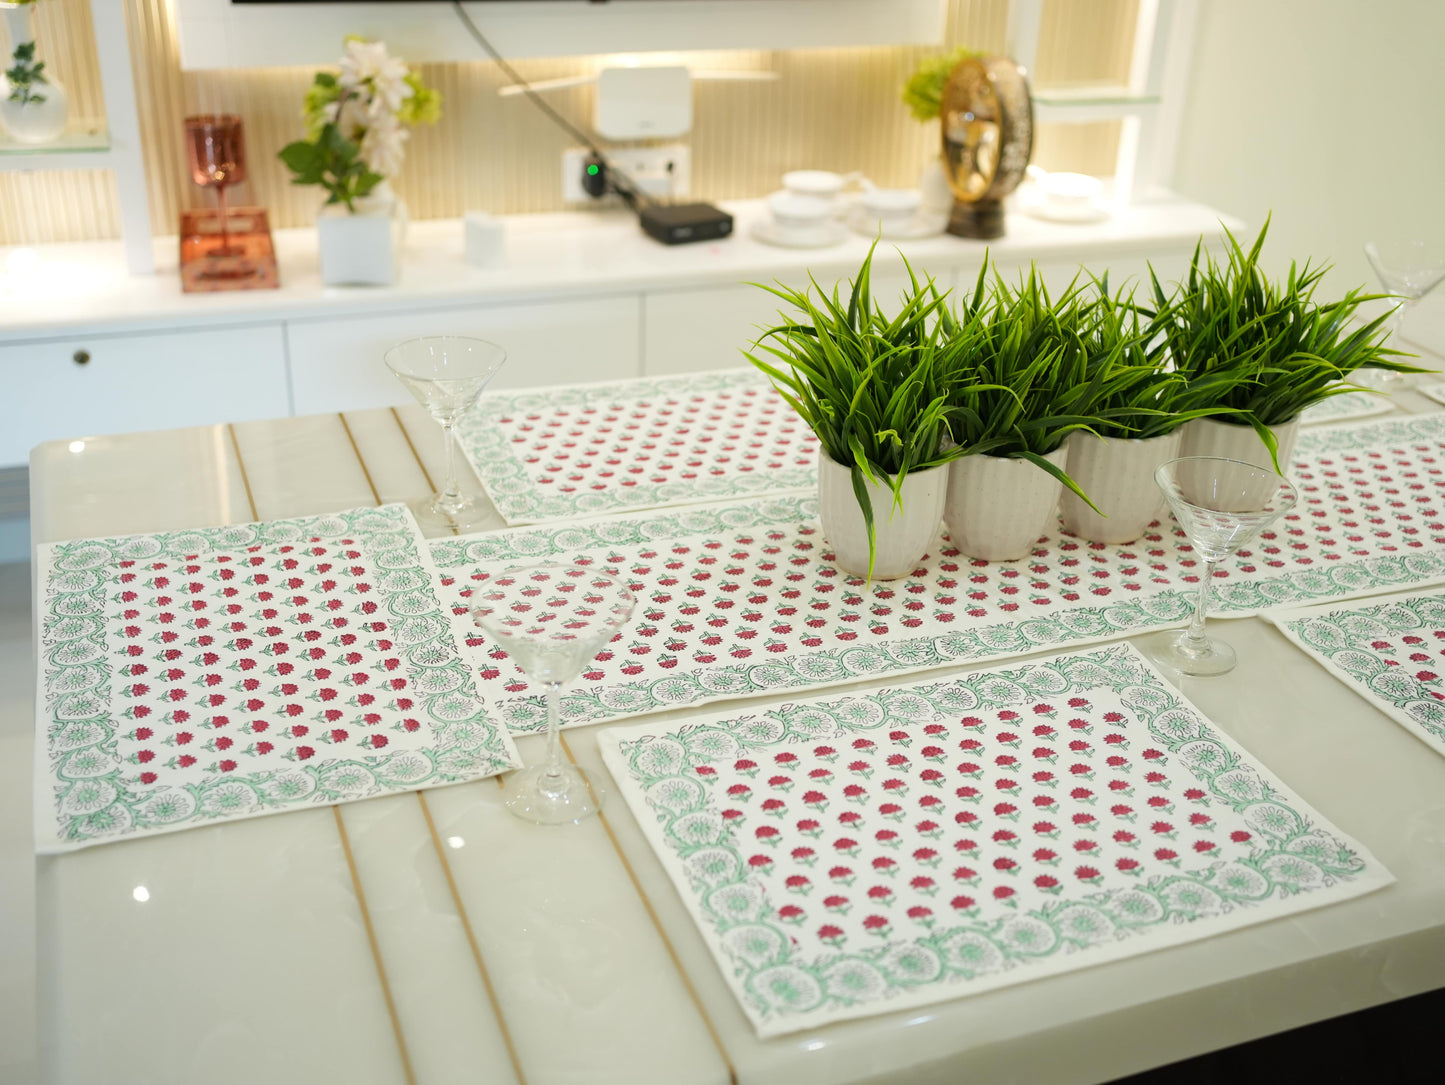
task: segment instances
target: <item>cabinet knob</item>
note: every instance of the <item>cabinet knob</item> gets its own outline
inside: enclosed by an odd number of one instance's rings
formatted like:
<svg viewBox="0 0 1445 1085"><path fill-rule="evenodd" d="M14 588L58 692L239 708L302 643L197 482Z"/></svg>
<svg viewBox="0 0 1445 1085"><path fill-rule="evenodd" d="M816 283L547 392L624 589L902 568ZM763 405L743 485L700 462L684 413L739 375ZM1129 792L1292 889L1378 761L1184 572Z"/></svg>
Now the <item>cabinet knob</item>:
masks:
<svg viewBox="0 0 1445 1085"><path fill-rule="evenodd" d="M75 351L72 357L75 364L84 366L91 361L91 354L86 350L80 349Z"/></svg>

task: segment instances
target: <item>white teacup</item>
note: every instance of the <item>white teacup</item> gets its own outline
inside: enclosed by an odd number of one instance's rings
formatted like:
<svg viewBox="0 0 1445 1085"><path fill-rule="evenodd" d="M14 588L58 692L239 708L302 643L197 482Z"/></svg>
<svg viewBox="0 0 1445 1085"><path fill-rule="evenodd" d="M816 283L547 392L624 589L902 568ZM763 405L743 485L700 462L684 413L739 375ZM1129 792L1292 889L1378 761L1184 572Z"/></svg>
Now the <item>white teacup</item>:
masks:
<svg viewBox="0 0 1445 1085"><path fill-rule="evenodd" d="M834 205L831 200L811 195L802 195L784 189L769 196L767 204L775 222L780 229L797 232L808 232L815 231L827 225L834 214Z"/></svg>
<svg viewBox="0 0 1445 1085"><path fill-rule="evenodd" d="M1046 202L1055 210L1066 211L1078 211L1089 207L1102 192L1103 186L1099 179L1088 175L1068 172L1050 172L1037 181Z"/></svg>
<svg viewBox="0 0 1445 1085"><path fill-rule="evenodd" d="M915 190L893 189L872 189L863 193L858 202L867 219L878 221L884 232L905 228L911 224L921 205L921 194Z"/></svg>
<svg viewBox="0 0 1445 1085"><path fill-rule="evenodd" d="M800 196L811 197L832 201L836 201L851 178L850 176L823 170L796 170L785 173L782 178L783 186L786 191Z"/></svg>

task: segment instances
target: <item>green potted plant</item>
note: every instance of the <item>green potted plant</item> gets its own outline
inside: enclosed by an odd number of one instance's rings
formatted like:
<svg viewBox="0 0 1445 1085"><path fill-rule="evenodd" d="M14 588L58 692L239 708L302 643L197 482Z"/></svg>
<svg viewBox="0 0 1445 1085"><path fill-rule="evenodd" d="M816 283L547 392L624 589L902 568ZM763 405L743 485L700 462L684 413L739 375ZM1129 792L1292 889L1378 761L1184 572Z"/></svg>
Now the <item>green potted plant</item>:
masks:
<svg viewBox="0 0 1445 1085"><path fill-rule="evenodd" d="M1288 467L1302 412L1309 406L1354 389L1345 382L1364 366L1405 374L1424 371L1399 360L1407 355L1384 346L1386 313L1370 321L1356 321L1361 305L1387 297L1353 289L1337 302L1316 303L1315 290L1329 266L1292 265L1283 284L1269 279L1258 262L1268 229L1268 221L1248 251L1227 231L1227 263L1219 264L1198 244L1186 281L1169 294L1154 276L1153 293L1163 318L1159 324L1175 369L1191 384L1213 385L1219 392L1217 404L1233 412L1218 418L1201 418L1187 424L1181 455L1219 455L1273 467L1280 472Z"/></svg>
<svg viewBox="0 0 1445 1085"><path fill-rule="evenodd" d="M38 0L8 0L0 3L0 13L6 21L12 51L7 63L0 66L0 126L17 142L35 144L51 142L63 133L68 119L68 97L63 86L37 57L30 16Z"/></svg>
<svg viewBox="0 0 1445 1085"><path fill-rule="evenodd" d="M951 437L962 457L951 466L945 518L952 541L967 555L988 560L1010 560L1026 556L1051 525L1063 487L1087 503L1088 497L1066 470L1070 434L1094 426L1102 383L1091 369L1078 329L1089 310L1089 301L1075 283L1054 302L1035 268L1015 288L996 275L990 280L987 259L971 296L960 302L957 314L945 313L940 321L951 340L965 345L958 359L963 367L948 383L948 421Z"/></svg>
<svg viewBox="0 0 1445 1085"><path fill-rule="evenodd" d="M1110 294L1107 275L1091 283L1092 299L1074 330L1084 355L1084 376L1092 388L1090 412L1095 419L1088 429L1076 429L1068 438L1067 472L1091 502L1066 488L1060 498L1063 530L1094 542L1125 543L1137 539L1164 511L1164 498L1153 477L1157 466L1179 455L1184 427L1191 419L1233 412L1219 404L1228 388L1243 377L1228 369L1192 383L1170 368L1166 345L1158 330L1162 314L1135 305L1133 289Z"/></svg>
<svg viewBox="0 0 1445 1085"><path fill-rule="evenodd" d="M319 186L328 194L317 221L323 282L330 284L391 284L396 276L406 213L388 183L400 170L411 125L436 122L440 115L440 94L424 85L401 59L390 57L384 43L349 37L337 74L318 72L304 99L308 137L286 145L278 155L294 175L293 184Z"/></svg>
<svg viewBox="0 0 1445 1085"><path fill-rule="evenodd" d="M924 57L904 84L901 97L913 118L929 128L932 151L920 177L921 206L925 212L947 214L952 207L954 195L948 183L941 159L941 139L935 123L939 117L943 90L953 70L963 61L979 54L962 45L948 52Z"/></svg>
<svg viewBox="0 0 1445 1085"><path fill-rule="evenodd" d="M886 316L873 302L869 288L873 248L842 296L837 286L830 296L813 282L813 292L763 285L796 312L766 330L745 356L766 375L819 439L819 515L838 565L851 575L889 580L912 572L938 535L946 492L948 464L960 451L945 447L946 379L957 370L956 356L967 345L945 334L940 316L947 302L930 280L914 280L896 316Z"/></svg>

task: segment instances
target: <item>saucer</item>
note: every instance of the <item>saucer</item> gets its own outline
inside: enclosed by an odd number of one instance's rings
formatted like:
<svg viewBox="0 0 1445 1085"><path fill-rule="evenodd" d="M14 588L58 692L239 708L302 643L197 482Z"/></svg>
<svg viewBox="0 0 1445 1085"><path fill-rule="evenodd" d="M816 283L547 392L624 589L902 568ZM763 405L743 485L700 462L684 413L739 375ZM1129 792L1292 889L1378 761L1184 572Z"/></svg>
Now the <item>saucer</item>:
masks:
<svg viewBox="0 0 1445 1085"><path fill-rule="evenodd" d="M829 247L842 243L849 235L843 224L834 221L826 222L817 226L804 228L781 226L773 220L761 220L752 226L750 234L756 241L779 247L797 249L809 249Z"/></svg>
<svg viewBox="0 0 1445 1085"><path fill-rule="evenodd" d="M1101 202L1093 201L1079 205L1069 206L1054 204L1037 195L1019 198L1019 210L1032 217L1047 221L1066 224L1087 224L1105 221L1113 216L1113 210Z"/></svg>
<svg viewBox="0 0 1445 1085"><path fill-rule="evenodd" d="M872 238L880 236L887 240L910 240L937 236L945 231L949 218L948 213L919 211L909 218L898 222L890 222L869 214L865 208L856 207L849 212L846 223L856 233Z"/></svg>

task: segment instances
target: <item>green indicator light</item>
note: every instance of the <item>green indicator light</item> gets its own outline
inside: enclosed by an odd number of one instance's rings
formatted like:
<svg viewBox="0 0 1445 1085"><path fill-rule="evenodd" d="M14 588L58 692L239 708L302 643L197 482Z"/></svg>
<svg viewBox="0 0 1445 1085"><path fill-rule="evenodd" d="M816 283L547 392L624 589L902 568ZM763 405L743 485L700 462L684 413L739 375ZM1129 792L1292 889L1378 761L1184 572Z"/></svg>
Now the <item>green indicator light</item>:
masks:
<svg viewBox="0 0 1445 1085"><path fill-rule="evenodd" d="M600 171L598 165L594 164L587 165L587 173L591 176L596 176Z"/></svg>

